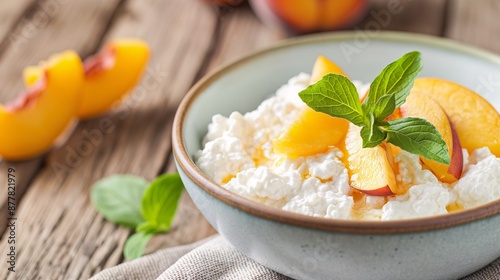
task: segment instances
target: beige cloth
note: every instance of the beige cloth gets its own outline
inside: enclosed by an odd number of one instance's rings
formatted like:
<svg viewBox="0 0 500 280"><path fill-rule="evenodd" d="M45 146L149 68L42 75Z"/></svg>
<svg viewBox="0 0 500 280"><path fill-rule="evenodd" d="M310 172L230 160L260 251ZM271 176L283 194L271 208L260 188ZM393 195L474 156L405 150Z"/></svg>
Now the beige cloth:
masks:
<svg viewBox="0 0 500 280"><path fill-rule="evenodd" d="M105 270L94 276L91 280L159 279L231 279L288 280L289 278L264 267L240 253L220 236L214 236L189 245L165 249L130 262L125 263ZM479 271L462 279L463 280L500 280L500 258L496 261Z"/></svg>

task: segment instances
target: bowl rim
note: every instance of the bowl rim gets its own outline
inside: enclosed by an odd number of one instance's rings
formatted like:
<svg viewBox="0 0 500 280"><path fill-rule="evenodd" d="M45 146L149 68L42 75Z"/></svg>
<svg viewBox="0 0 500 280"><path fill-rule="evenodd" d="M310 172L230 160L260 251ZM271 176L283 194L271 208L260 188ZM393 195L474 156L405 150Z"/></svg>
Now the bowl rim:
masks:
<svg viewBox="0 0 500 280"><path fill-rule="evenodd" d="M190 89L181 102L175 116L172 129L172 141L174 157L178 165L195 184L209 194L227 204L254 216L296 226L314 229L339 232L381 234L415 232L442 229L467 223L494 216L500 214L500 199L466 210L429 217L387 221L373 221L343 220L309 216L263 205L232 192L215 183L199 169L189 155L183 140L183 123L191 106L206 88L228 72L254 59L283 49L300 45L324 42L336 42L356 39L360 31L342 31L336 32L308 35L285 40L270 47L259 50L218 68L210 74L205 76ZM467 55L494 62L500 66L500 56L485 50L459 43L454 40L427 35L404 32L382 31L373 36L374 40L389 42L417 43L460 52Z"/></svg>

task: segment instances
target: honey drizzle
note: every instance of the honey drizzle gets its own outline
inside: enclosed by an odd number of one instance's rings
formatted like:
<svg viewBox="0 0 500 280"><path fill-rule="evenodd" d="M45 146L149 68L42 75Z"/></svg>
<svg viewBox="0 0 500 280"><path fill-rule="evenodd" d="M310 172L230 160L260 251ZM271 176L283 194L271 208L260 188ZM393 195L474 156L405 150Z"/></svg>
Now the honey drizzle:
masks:
<svg viewBox="0 0 500 280"><path fill-rule="evenodd" d="M229 174L223 178L221 182L222 184L226 184L234 178L237 176L233 174Z"/></svg>
<svg viewBox="0 0 500 280"><path fill-rule="evenodd" d="M464 209L464 207L458 203L456 202L454 202L446 206L446 208L449 213L459 211Z"/></svg>

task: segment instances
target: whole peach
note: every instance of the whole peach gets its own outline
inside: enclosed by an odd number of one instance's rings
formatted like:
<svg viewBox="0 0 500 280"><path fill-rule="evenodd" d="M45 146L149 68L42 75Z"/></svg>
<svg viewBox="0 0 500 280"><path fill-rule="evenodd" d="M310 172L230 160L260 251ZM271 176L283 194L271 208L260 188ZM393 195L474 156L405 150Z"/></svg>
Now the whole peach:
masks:
<svg viewBox="0 0 500 280"><path fill-rule="evenodd" d="M299 34L324 31L340 29L350 27L358 22L364 15L367 9L368 0L250 0L250 4L255 12L262 21L268 24L281 27L290 32Z"/></svg>

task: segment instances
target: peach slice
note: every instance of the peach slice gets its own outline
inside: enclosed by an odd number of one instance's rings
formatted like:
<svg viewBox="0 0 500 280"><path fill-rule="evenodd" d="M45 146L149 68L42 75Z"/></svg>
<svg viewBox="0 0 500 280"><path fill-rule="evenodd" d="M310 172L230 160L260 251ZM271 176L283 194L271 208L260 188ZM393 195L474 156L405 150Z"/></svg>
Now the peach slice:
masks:
<svg viewBox="0 0 500 280"><path fill-rule="evenodd" d="M400 108L400 114L404 117L410 117L408 116L423 118L433 124L441 135L447 146L449 155L451 156L449 165L436 162L423 157L420 157L424 164L435 174L437 178L444 182L449 183L455 182L457 180L461 177L463 166L463 158L462 149L458 137L454 136L454 130L450 122L448 117L439 104L432 99L422 95L415 91L412 91L407 98L405 103Z"/></svg>
<svg viewBox="0 0 500 280"><path fill-rule="evenodd" d="M291 158L297 158L303 156L309 156L325 152L330 148L338 144L341 140L345 138L349 125L348 120L332 117L322 112L317 112L307 106L299 114L296 120L289 125L273 142L275 152L286 155ZM322 56L319 56L314 65L311 77L311 83L317 82L325 75L329 73L336 73L346 76L344 72L334 63Z"/></svg>
<svg viewBox="0 0 500 280"><path fill-rule="evenodd" d="M304 108L299 114L298 119L288 127L273 141L274 149L276 153L284 154L291 158L297 158L303 156L308 156L326 152L344 138L350 123L343 119L331 117L323 113L317 112L309 108Z"/></svg>
<svg viewBox="0 0 500 280"><path fill-rule="evenodd" d="M42 77L44 73L44 69L42 67L38 66L29 66L23 69L23 76L24 84L25 84L27 88L29 88L35 84L37 84L36 83L40 77Z"/></svg>
<svg viewBox="0 0 500 280"><path fill-rule="evenodd" d="M345 141L346 145L348 169L350 174L350 183L352 187L360 191L369 195L382 196L388 196L398 193L398 188L395 175L391 161L392 155L387 152L384 144L371 148L363 148L360 133L361 128L352 124L351 123Z"/></svg>
<svg viewBox="0 0 500 280"><path fill-rule="evenodd" d="M495 156L500 157L500 115L491 104L478 94L460 85L453 82L435 78L420 78L416 80L411 94L425 94L437 101L449 117L455 129L462 147L466 149L470 153L479 148L484 147L488 147Z"/></svg>
<svg viewBox="0 0 500 280"><path fill-rule="evenodd" d="M106 112L136 85L140 78L146 66L148 59L150 50L146 43L142 41L133 39L116 39L108 43L101 52L94 56L88 58L84 61L85 79L81 95L81 101L77 113L77 117L84 119L93 117ZM35 67L27 67L24 72L24 77L25 83L29 86L36 82L41 72Z"/></svg>
<svg viewBox="0 0 500 280"><path fill-rule="evenodd" d="M52 56L49 60L38 67L40 76L35 84L16 99L4 106L0 105L0 152L0 156L9 160L23 160L37 155L49 149L55 140L71 122L77 109L79 93L83 84L84 70L79 56L74 51L67 51L60 54Z"/></svg>
<svg viewBox="0 0 500 280"><path fill-rule="evenodd" d="M310 81L311 85L321 80L324 75L331 73L339 74L348 77L346 73L337 65L333 62L325 57L321 55L320 54L317 58L313 67L313 71L311 75Z"/></svg>

